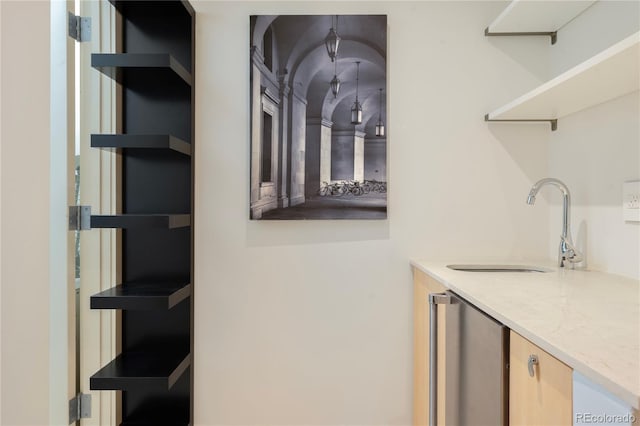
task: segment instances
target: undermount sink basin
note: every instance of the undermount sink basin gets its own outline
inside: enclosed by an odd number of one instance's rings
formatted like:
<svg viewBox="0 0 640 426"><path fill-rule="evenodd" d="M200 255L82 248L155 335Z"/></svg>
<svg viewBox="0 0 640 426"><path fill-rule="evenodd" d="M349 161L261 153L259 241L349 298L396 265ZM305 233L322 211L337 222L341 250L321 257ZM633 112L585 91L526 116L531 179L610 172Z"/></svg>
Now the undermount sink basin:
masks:
<svg viewBox="0 0 640 426"><path fill-rule="evenodd" d="M450 269L458 271L477 272L529 272L542 273L551 272L552 270L544 267L524 265L509 265L487 264L452 264L446 266Z"/></svg>

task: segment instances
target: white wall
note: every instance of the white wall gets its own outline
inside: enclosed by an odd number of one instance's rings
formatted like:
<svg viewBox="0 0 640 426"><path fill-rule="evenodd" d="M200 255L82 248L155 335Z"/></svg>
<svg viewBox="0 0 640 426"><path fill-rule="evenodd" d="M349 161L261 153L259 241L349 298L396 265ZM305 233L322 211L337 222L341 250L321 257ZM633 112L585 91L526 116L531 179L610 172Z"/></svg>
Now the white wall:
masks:
<svg viewBox="0 0 640 426"><path fill-rule="evenodd" d="M569 185L573 198L573 210L572 215L574 240L586 254L587 268L640 278L640 224L622 221L622 183L627 180L640 179L640 98L637 91L630 94L561 119L558 125L558 130L551 135L550 150L549 175L559 178ZM553 72L558 73L570 68L640 29L640 1L605 1L596 3L558 32L558 44L551 49L552 55L551 61ZM552 207L550 213L550 253L556 253L559 240L561 221L561 201L558 195L549 191Z"/></svg>
<svg viewBox="0 0 640 426"><path fill-rule="evenodd" d="M409 424L411 409L411 277L408 258L461 258L480 254L500 259L554 256L559 214L540 200L533 209L523 203L531 183L553 173L566 180L575 194L574 229L580 239L581 222L586 224L590 265L637 277L637 225L620 223L620 181L637 177L637 98L632 95L561 120L559 131L551 135L545 125L484 124L483 114L531 88L562 67L544 39L485 39L481 32L505 4L478 2L194 2L198 12L196 234L196 424ZM389 17L389 221L249 222L248 217L249 134L248 129L248 15L252 13L387 13ZM1 338L0 424L48 424L48 260L49 144L49 2L0 2L1 100L0 104ZM556 52L574 37L566 60L582 60L581 37L597 38L584 29L592 13L613 13L591 9L561 32ZM617 34L625 21L608 20L603 33ZM564 158L576 159L567 169ZM30 22L27 38L24 22Z"/></svg>
<svg viewBox="0 0 640 426"><path fill-rule="evenodd" d="M49 49L49 1L1 1L0 48L2 63L0 82L1 98L0 162L1 248L1 354L1 411L0 424L5 425L44 425L49 424L49 228L49 71L50 62ZM25 33L25 22L30 30Z"/></svg>
<svg viewBox="0 0 640 426"><path fill-rule="evenodd" d="M0 25L0 333L2 330L2 258L2 245L3 241L2 236L2 192L2 182L3 182L1 170L2 170L2 121L2 77L2 62L3 64L2 48L3 32ZM0 423L2 420L2 402L3 401L2 392L2 339L0 334ZM1 4L0 7L0 24L1 26L3 14Z"/></svg>
<svg viewBox="0 0 640 426"><path fill-rule="evenodd" d="M195 423L199 425L230 424L410 424L411 419L412 377L412 283L409 258L461 258L480 255L502 259L547 257L549 212L543 199L533 209L524 203L532 182L547 175L549 130L546 125L485 124L483 114L541 82L549 70L540 66L537 54L547 52L548 39L488 40L483 35L484 27L504 8L504 3L466 2L225 2L203 1L193 3L197 11L196 175L195 242ZM248 221L249 194L249 15L284 13L388 13L389 32L388 63L389 99L388 130L389 219L385 221Z"/></svg>

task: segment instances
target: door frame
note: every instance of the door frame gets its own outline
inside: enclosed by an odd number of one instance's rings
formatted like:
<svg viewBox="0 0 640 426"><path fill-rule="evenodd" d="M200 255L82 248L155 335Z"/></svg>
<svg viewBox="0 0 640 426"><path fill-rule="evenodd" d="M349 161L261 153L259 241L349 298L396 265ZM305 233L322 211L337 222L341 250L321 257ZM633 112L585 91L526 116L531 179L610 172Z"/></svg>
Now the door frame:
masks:
<svg viewBox="0 0 640 426"><path fill-rule="evenodd" d="M114 81L91 67L91 53L119 52L116 27L119 23L119 16L109 1L83 0L80 4L80 16L91 18L92 26L91 41L80 43L80 169L80 204L91 206L93 214L116 214L121 212L120 197L121 155L110 151L90 147L90 134L117 133L121 128L119 116L120 89ZM120 284L120 259L121 231L110 229L97 229L82 232L80 248L81 257L80 268L80 392L92 395L92 417L80 421L81 426L102 426L119 424L121 420L120 398L117 392L90 391L89 378L120 353L120 312L112 310L90 310L90 296Z"/></svg>
<svg viewBox="0 0 640 426"><path fill-rule="evenodd" d="M49 420L51 424L67 424L69 419L69 400L77 395L76 376L76 331L75 282L75 233L68 231L68 206L74 205L75 119L76 108L75 97L75 43L67 34L67 25L68 13L74 11L74 1L50 2L50 100L49 205L49 283L50 287L49 300L49 377Z"/></svg>

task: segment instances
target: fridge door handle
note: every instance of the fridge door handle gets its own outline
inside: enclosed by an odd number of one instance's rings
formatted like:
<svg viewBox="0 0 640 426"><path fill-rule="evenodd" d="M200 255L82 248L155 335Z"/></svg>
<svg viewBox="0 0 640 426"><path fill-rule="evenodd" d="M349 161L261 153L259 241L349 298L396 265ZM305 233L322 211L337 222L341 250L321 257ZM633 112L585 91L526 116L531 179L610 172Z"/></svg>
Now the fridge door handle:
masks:
<svg viewBox="0 0 640 426"><path fill-rule="evenodd" d="M436 426L437 416L437 304L451 304L451 296L447 293L431 293L428 295L429 303L429 316L430 320L429 327L429 426Z"/></svg>
<svg viewBox="0 0 640 426"><path fill-rule="evenodd" d="M534 354L531 354L528 359L528 370L530 377L534 377L535 373L535 365L538 365L538 356Z"/></svg>

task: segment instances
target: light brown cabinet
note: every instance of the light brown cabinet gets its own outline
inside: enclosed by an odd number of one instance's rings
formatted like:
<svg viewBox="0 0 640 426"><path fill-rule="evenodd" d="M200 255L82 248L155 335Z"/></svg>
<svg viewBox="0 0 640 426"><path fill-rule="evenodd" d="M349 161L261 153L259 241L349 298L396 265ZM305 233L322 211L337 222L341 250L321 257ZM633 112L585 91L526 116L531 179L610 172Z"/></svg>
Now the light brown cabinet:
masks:
<svg viewBox="0 0 640 426"><path fill-rule="evenodd" d="M528 425L542 426L547 425L559 426L572 424L572 369L515 332L510 331L509 356L509 425L515 426ZM447 290L442 284L418 269L414 269L414 381L413 404L413 426L428 426L429 414L429 307L428 294ZM437 356L437 368L440 373L446 371L446 334L445 325L446 305L438 309ZM438 400L437 409L437 425L444 425L446 386L443 374L438 374L437 387ZM529 374L529 360L530 356L535 356L536 362L531 364L533 376Z"/></svg>
<svg viewBox="0 0 640 426"><path fill-rule="evenodd" d="M511 330L510 335L509 409L509 424L513 426L530 425L542 426L547 425L559 426L572 424L572 369L540 348Z"/></svg>

